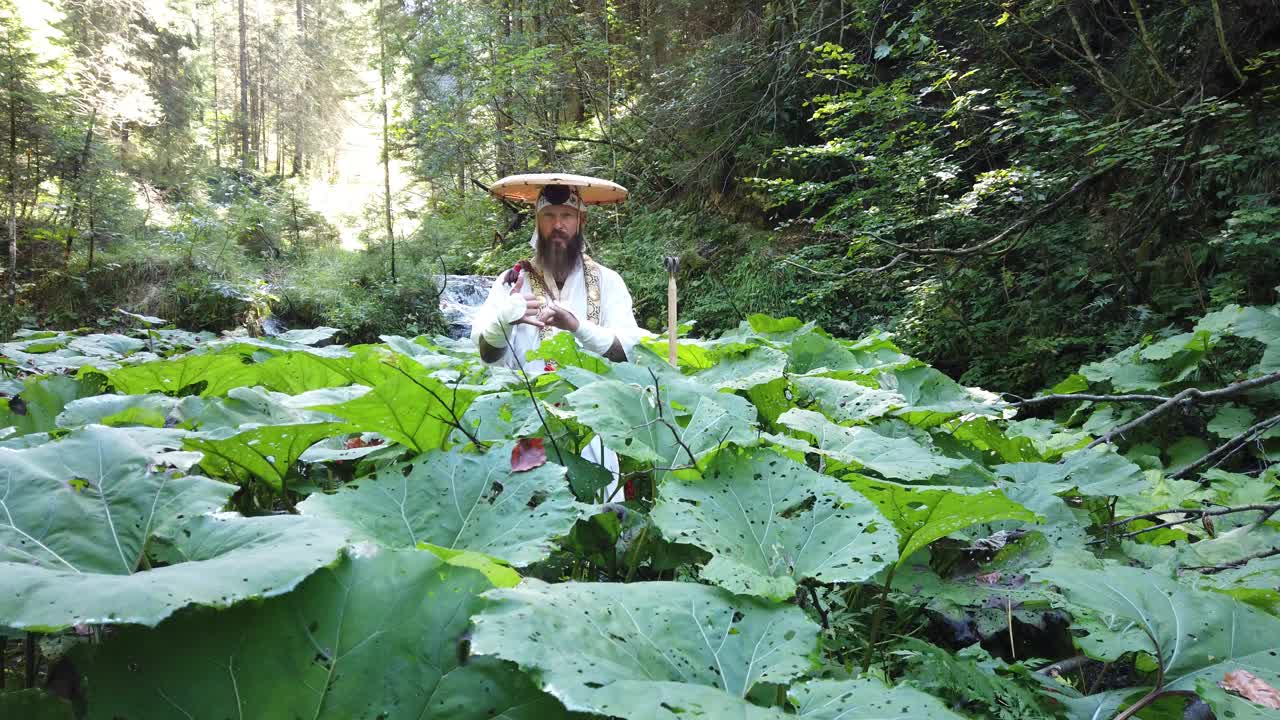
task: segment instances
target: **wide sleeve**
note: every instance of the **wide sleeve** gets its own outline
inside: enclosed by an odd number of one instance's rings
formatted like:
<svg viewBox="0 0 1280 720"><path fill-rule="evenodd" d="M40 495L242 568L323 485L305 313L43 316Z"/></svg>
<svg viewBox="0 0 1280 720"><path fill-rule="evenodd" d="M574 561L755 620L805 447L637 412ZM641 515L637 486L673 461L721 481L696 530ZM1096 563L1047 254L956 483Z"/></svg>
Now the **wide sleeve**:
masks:
<svg viewBox="0 0 1280 720"><path fill-rule="evenodd" d="M496 277L485 301L476 311L473 315L470 336L478 348L482 330L495 320L499 301L509 292L502 282L503 274ZM505 352L500 360L489 365L512 365L508 360L511 353Z"/></svg>
<svg viewBox="0 0 1280 720"><path fill-rule="evenodd" d="M610 269L601 267L602 296L601 323L605 328L614 333L629 361L634 359L634 347L642 339L653 335L639 327L634 316L633 301L630 293L620 275Z"/></svg>

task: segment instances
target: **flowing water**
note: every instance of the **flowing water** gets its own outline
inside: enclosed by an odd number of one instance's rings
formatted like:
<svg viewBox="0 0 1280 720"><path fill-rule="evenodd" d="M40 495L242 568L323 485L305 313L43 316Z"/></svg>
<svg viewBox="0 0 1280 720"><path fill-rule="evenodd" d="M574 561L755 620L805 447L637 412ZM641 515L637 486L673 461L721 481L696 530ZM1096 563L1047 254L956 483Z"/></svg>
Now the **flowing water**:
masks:
<svg viewBox="0 0 1280 720"><path fill-rule="evenodd" d="M493 276L459 275L447 275L445 288L440 299L440 308L448 328L448 335L453 338L460 338L469 336L474 313L487 297L494 280Z"/></svg>

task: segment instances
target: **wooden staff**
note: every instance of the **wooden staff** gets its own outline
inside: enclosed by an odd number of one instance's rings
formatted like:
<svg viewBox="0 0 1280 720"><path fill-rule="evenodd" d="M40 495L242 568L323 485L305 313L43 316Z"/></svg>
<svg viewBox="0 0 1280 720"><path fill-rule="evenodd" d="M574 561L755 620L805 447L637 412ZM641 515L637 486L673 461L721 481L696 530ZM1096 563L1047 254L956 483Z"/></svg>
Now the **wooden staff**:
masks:
<svg viewBox="0 0 1280 720"><path fill-rule="evenodd" d="M679 258L674 256L666 256L663 262L669 276L667 305L668 303L668 329L669 341L668 346L669 362L673 367L677 365L677 314L678 310L677 295L677 282L676 277L679 267Z"/></svg>

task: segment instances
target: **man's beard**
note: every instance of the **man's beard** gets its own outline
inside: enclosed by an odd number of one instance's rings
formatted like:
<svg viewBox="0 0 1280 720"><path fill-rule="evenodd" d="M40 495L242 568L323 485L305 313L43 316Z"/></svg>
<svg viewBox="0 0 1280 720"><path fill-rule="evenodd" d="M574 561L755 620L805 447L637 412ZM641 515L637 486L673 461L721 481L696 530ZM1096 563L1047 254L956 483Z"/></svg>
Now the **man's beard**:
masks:
<svg viewBox="0 0 1280 720"><path fill-rule="evenodd" d="M564 245L544 238L539 231L536 254L538 262L543 272L551 274L558 282L562 282L580 261L585 244L585 240L580 230L573 237L569 242Z"/></svg>

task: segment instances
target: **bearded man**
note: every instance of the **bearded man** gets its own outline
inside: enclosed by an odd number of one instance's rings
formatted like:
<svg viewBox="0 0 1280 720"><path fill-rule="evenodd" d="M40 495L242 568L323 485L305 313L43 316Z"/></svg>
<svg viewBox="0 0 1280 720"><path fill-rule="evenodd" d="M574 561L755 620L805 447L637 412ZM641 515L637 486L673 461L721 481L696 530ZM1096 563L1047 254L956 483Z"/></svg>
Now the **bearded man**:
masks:
<svg viewBox="0 0 1280 720"><path fill-rule="evenodd" d="M587 205L621 201L627 196L625 188L605 180L566 174L537 174L506 177L491 188L495 195L508 199L535 203L536 225L530 244L534 250L533 259L522 262L496 279L487 299L475 315L471 334L485 363L517 368L522 364L533 375L547 368L543 360L526 360L526 353L555 331L570 332L581 347L615 361L628 360L637 341L648 333L639 328L633 314L632 298L621 276L585 255L584 231Z"/></svg>

